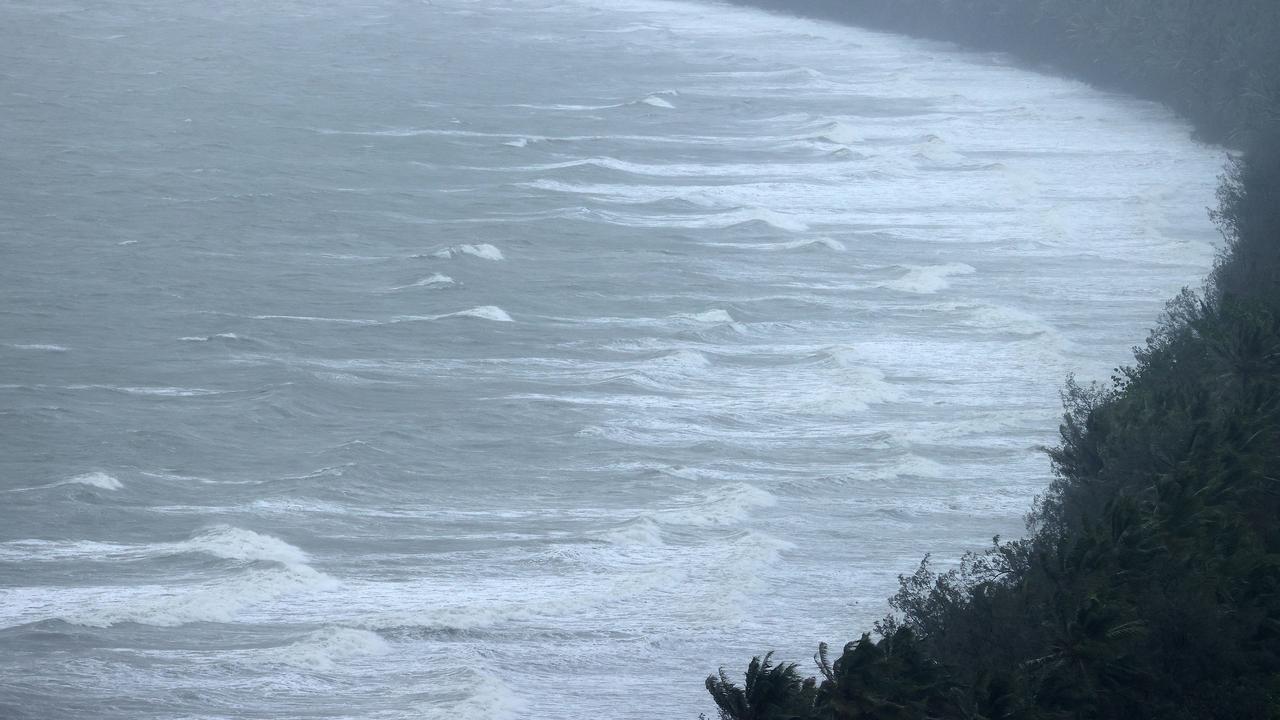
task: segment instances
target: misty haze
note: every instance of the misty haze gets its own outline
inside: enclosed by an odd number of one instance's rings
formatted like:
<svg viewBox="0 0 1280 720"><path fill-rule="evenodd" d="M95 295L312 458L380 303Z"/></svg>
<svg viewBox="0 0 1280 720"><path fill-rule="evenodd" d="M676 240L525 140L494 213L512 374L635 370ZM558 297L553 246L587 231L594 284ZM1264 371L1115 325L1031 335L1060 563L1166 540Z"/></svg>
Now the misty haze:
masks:
<svg viewBox="0 0 1280 720"><path fill-rule="evenodd" d="M818 703L819 713L729 710L703 680L723 666L729 682L766 651L824 682L810 658L824 640L834 657L892 610L887 600L927 553L942 572L966 554L1027 533L1025 516L1069 463L1044 451L1061 443L1063 381L1110 386L1182 287L1199 288L1227 243L1209 215L1232 142L1201 140L1186 112L959 38L956 43L699 0L474 0L265 2L11 0L0 5L0 718L250 718L629 719L870 718ZM1028 669L1027 701L1046 706L1047 649ZM898 717L989 717L913 705ZM928 627L900 606L912 631L928 640Z"/></svg>

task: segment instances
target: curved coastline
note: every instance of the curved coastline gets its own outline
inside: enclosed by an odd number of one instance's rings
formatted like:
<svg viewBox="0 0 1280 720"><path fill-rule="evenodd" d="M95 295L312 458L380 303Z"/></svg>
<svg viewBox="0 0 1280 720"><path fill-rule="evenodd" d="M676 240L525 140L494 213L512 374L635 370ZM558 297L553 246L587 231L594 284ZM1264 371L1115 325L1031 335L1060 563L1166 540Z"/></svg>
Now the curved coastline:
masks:
<svg viewBox="0 0 1280 720"><path fill-rule="evenodd" d="M1199 136L1244 150L1226 168L1213 216L1227 244L1198 294L1187 290L1173 300L1131 366L1118 368L1107 385L1066 383L1060 445L1047 450L1056 477L1027 517L1028 537L965 556L956 570L936 572L926 557L889 602L895 611L838 653L822 644L815 656L817 675L806 679L799 666L758 655L748 666L742 687L723 668L705 681L722 720L757 718L1210 718L1280 717L1280 565L1273 560L1280 545L1276 483L1280 465L1280 255L1275 238L1280 232L1280 61L1280 6L1245 0L1230 7L1093 0L1071 4L1021 4L1004 0L911 0L890 4L861 0L734 0L740 4L955 42L971 48L1007 52L1024 62L1047 63L1083 80L1165 103L1193 123Z"/></svg>
<svg viewBox="0 0 1280 720"><path fill-rule="evenodd" d="M877 0L727 0L732 4L960 44L965 49L1002 52L1039 70L1060 73L1104 88L1163 103L1193 123L1201 139L1246 149L1275 136L1280 125L1280 88L1276 84L1280 66L1280 5L1262 0L1240 0L1234 3L1172 3L1089 0L1067 3L1020 3L1007 0L902 0L890 3Z"/></svg>

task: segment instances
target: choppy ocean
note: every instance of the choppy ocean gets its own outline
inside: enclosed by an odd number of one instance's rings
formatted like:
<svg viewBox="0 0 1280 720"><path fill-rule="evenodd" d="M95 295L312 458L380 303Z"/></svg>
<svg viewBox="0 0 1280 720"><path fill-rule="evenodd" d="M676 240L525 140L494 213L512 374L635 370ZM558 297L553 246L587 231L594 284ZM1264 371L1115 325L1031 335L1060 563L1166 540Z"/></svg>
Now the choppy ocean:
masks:
<svg viewBox="0 0 1280 720"><path fill-rule="evenodd" d="M1206 217L1223 151L1192 142L1188 126L1161 107L1018 69L997 55L697 1L248 0L13 0L0 6L0 717L37 719L254 718L690 718L711 709L701 679L770 649L804 664L819 641L846 642L887 611L885 599L926 552L944 561L1021 528L1021 516L1051 476L1040 446L1054 442L1064 377L1105 380L1153 325L1164 301L1210 268L1218 236Z"/></svg>

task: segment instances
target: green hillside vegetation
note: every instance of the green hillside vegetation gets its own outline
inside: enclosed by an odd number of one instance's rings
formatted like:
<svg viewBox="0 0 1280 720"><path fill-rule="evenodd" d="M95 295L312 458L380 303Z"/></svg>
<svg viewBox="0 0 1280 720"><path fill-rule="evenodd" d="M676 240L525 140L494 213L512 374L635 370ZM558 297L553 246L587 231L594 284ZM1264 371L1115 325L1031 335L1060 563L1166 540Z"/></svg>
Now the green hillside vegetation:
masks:
<svg viewBox="0 0 1280 720"><path fill-rule="evenodd" d="M1028 516L1028 537L965 556L957 569L939 573L925 559L889 602L895 612L838 653L820 646L812 679L793 664L774 664L770 655L752 660L742 685L722 670L706 683L723 720L1023 719L1280 718L1280 241L1280 141L1275 133L1280 82L1280 4L1272 0L897 0L818 0L785 4L795 9L1015 51L1025 58L1047 59L1091 79L1130 86L1187 114L1207 137L1227 139L1246 150L1225 172L1215 213L1226 246L1200 293L1185 291L1169 303L1164 317L1131 366L1118 369L1108 384L1083 386L1067 381L1060 444L1049 452L1055 479Z"/></svg>

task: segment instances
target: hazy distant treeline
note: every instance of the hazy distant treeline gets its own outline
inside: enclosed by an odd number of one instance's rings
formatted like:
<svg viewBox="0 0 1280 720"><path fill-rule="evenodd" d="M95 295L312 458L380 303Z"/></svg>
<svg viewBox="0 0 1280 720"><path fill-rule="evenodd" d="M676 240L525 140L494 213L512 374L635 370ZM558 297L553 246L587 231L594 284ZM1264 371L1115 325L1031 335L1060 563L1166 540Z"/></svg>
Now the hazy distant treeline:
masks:
<svg viewBox="0 0 1280 720"><path fill-rule="evenodd" d="M1166 103L1194 122L1206 139L1246 144L1250 135L1273 130L1280 122L1280 3L1275 0L735 0L744 4L907 33L957 41L972 47L1008 51L1028 61L1049 63L1072 75Z"/></svg>
<svg viewBox="0 0 1280 720"><path fill-rule="evenodd" d="M1249 150L1225 174L1215 215L1228 245L1200 293L1185 292L1170 302L1165 318L1134 359L1104 386L1067 385L1060 445L1049 452L1056 478L1028 517L1029 537L967 556L958 570L936 574L926 560L890 601L895 613L837 654L821 647L809 679L799 666L758 658L748 666L744 684L723 670L706 684L724 720L1019 719L1280 719L1280 143L1275 132L1280 84L1280 2L1271 0L752 0L752 4L796 10L1013 51L1167 102L1190 117L1208 138L1230 138Z"/></svg>

